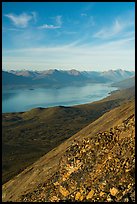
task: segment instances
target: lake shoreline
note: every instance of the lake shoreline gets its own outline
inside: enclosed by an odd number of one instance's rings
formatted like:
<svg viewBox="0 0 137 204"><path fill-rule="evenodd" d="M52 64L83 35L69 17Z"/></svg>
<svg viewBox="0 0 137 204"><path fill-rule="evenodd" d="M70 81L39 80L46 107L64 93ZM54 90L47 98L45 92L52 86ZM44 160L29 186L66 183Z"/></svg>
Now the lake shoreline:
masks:
<svg viewBox="0 0 137 204"><path fill-rule="evenodd" d="M3 111L2 114L15 113L26 112L36 108L50 108L62 106L67 107L71 107L79 105L82 105L94 102L99 101L111 95L120 89L117 88L119 87L111 87L111 84L107 84L109 86L107 87L116 89L116 90L109 91L103 94L106 96L101 95L103 96L101 97L100 95L99 99L90 100L91 95L87 96L87 98L89 97L88 101L82 102L83 101L68 100L64 102L64 103L64 105L62 100L58 105L57 102L53 102L49 104L44 103L42 104L41 102L41 105L37 104L33 105L36 107L32 107L32 103L31 105L27 105L27 110L15 111L6 111L8 112ZM24 90L32 93L35 92L35 89L31 90L30 89L28 90L29 89L25 90L27 89ZM63 87L63 89L64 91L66 87ZM37 90L39 89L40 90L43 88L38 88ZM47 89L48 91L51 89ZM10 90L6 90L7 92ZM96 84L98 85L101 83ZM105 84L103 84L103 85L107 85ZM74 88L73 85L72 88ZM13 90L12 90L13 92L15 91ZM65 105L66 102L67 105ZM102 82L101 84L102 86ZM82 85L81 87L83 87ZM79 88L78 86L77 88ZM60 90L59 88L58 90ZM95 83L94 84L95 86ZM69 87L70 89L70 86Z"/></svg>

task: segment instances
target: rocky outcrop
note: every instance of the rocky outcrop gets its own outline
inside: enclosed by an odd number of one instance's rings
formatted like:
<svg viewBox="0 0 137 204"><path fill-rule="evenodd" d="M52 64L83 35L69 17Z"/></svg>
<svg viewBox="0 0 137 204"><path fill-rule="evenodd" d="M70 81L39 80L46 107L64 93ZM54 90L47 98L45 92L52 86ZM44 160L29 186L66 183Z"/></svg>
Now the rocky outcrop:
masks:
<svg viewBox="0 0 137 204"><path fill-rule="evenodd" d="M38 185L33 191L21 196L19 201L26 202L45 202L50 201L57 202L61 201L72 202L88 201L93 202L135 202L135 120L134 113L117 125L112 127L105 131L94 134L89 135L82 138L82 140L74 139L72 144L67 148L65 153L60 159L58 170L46 181Z"/></svg>

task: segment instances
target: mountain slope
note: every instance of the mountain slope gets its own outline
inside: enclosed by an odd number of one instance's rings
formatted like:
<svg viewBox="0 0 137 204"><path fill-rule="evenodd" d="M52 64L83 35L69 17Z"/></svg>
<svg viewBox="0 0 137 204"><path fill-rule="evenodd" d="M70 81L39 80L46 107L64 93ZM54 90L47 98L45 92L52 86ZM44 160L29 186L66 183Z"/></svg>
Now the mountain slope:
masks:
<svg viewBox="0 0 137 204"><path fill-rule="evenodd" d="M134 76L134 72L132 71L128 71L120 69L116 70L113 70L105 71L101 73L101 76L103 76L107 79L111 79L111 81L116 82L121 81L130 77Z"/></svg>
<svg viewBox="0 0 137 204"><path fill-rule="evenodd" d="M31 80L29 80L24 76L19 76L12 73L9 73L5 71L2 71L2 86L6 86L14 84L14 85L25 84L30 84L31 82Z"/></svg>
<svg viewBox="0 0 137 204"><path fill-rule="evenodd" d="M72 71L69 73L66 71L60 71L55 69L55 70L44 71L39 72L31 71L11 71L11 73L5 72L3 70L2 79L2 83L4 89L4 87L8 88L19 88L24 87L28 88L33 87L40 87L38 86L47 87L57 87L69 85L74 85L78 83L78 84L86 82L88 82L88 79L80 73L78 74L74 73L74 71ZM8 80L9 79L11 80ZM18 84L18 87L17 86Z"/></svg>
<svg viewBox="0 0 137 204"><path fill-rule="evenodd" d="M130 101L108 112L73 136L48 153L13 179L3 185L3 201L55 201L59 200L84 201L96 201L101 199L104 201L108 200L119 201L123 201L123 199L134 199L134 120L134 100ZM80 180L81 177L85 180Z"/></svg>
<svg viewBox="0 0 137 204"><path fill-rule="evenodd" d="M127 79L123 80L119 82L114 83L110 86L113 86L118 87L123 89L124 88L129 88L135 86L135 76L133 77L131 77Z"/></svg>
<svg viewBox="0 0 137 204"><path fill-rule="evenodd" d="M134 99L134 87L123 91L118 91L114 93L108 97L99 101L87 104L70 107L63 107L63 106L51 108L39 108L33 109L29 111L20 113L10 113L2 115L2 130L3 128L2 137L2 177L3 183L7 182L11 178L16 175L38 159L43 155L48 152L52 149L57 146L77 132L101 116L106 112L118 106L122 103L129 100ZM18 159L18 154L20 156Z"/></svg>
<svg viewBox="0 0 137 204"><path fill-rule="evenodd" d="M60 161L58 170L48 181L41 184L32 192L22 196L21 201L27 201L31 202L38 201L82 201L95 201L93 202L102 201L132 201L136 198L134 197L135 185L135 180L134 176L135 170L135 143L134 139L135 134L134 129L134 115L131 116L118 125L106 131L100 132L97 135L86 137L81 141L76 141L68 148L63 156Z"/></svg>

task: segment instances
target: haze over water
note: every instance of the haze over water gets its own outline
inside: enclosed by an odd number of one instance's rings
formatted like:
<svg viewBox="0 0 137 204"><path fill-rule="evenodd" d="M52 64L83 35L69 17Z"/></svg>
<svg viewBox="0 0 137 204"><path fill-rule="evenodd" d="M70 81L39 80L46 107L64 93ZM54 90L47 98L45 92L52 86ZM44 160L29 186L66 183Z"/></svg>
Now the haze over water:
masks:
<svg viewBox="0 0 137 204"><path fill-rule="evenodd" d="M88 84L86 85L77 87L71 86L55 89L57 88L39 88L31 90L27 89L23 89L9 90L4 89L2 93L2 111L3 113L14 112L20 112L29 110L33 108L42 107L47 108L45 107L62 106L70 106L87 103L99 100L105 97L112 91L118 89L109 85L111 84Z"/></svg>

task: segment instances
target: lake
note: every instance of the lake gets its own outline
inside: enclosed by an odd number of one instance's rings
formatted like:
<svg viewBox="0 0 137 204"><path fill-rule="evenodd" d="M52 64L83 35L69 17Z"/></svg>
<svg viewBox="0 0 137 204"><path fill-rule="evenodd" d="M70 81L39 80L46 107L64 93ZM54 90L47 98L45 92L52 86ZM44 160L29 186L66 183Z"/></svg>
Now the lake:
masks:
<svg viewBox="0 0 137 204"><path fill-rule="evenodd" d="M3 113L14 112L21 112L29 110L33 108L40 107L50 107L62 105L63 106L70 106L87 103L99 100L109 95L110 92L117 89L116 87L111 87L111 85L109 84L104 84L100 83L102 84L89 84L77 87L72 86L60 88L46 88L26 89L7 90L5 89L2 90L2 111Z"/></svg>

